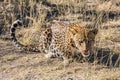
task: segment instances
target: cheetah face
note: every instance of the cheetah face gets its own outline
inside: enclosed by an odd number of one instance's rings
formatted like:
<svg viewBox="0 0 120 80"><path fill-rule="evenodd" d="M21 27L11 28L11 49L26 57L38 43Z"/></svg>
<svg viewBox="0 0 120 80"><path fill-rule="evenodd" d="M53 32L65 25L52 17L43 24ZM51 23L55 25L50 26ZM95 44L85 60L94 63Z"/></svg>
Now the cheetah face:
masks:
<svg viewBox="0 0 120 80"><path fill-rule="evenodd" d="M95 41L95 37L98 31L98 29L94 29L90 30L85 28L83 29L79 28L76 28L72 29L73 36L73 39L75 43L75 44L79 51L84 57L88 57L90 54L93 48Z"/></svg>
<svg viewBox="0 0 120 80"><path fill-rule="evenodd" d="M95 41L95 37L96 35L98 30L96 29L92 29L94 30L88 30L83 34L85 35L80 34L80 33L75 35L74 37L75 39L74 38L75 42L75 43L77 47L81 53L84 57L88 57L90 54L93 48Z"/></svg>

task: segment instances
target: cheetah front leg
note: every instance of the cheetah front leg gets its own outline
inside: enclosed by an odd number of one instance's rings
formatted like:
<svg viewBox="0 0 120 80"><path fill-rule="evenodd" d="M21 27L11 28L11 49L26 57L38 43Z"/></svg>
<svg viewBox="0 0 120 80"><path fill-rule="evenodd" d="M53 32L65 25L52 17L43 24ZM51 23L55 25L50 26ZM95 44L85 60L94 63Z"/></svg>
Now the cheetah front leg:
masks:
<svg viewBox="0 0 120 80"><path fill-rule="evenodd" d="M55 51L54 52L52 51L46 51L47 54L45 54L46 59L47 58L61 58L59 59L63 60L63 56L59 53L56 51L56 52L58 53L54 53Z"/></svg>
<svg viewBox="0 0 120 80"><path fill-rule="evenodd" d="M47 54L45 54L46 59L47 58L59 58L62 62L63 60L63 65L66 66L68 66L70 64L71 60L69 59L65 56L64 57L64 52L62 52L57 49L51 49L47 51L46 49L46 51Z"/></svg>

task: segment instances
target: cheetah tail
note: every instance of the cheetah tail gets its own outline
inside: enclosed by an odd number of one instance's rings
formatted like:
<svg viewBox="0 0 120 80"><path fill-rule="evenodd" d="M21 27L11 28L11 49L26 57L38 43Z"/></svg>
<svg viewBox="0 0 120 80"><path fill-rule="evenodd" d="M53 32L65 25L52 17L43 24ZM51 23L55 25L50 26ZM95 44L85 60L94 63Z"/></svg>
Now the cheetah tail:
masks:
<svg viewBox="0 0 120 80"><path fill-rule="evenodd" d="M26 46L20 43L17 39L15 35L16 28L19 26L22 26L22 21L20 20L16 20L16 22L15 20L11 26L10 31L10 32L12 40L12 41L16 47L17 47L21 50L30 51L38 51L38 49L28 46Z"/></svg>
<svg viewBox="0 0 120 80"><path fill-rule="evenodd" d="M20 49L24 46L19 42L18 41L16 38L15 33L16 29L18 26L22 26L22 21L18 20L16 20L16 22L15 20L11 26L10 31L10 32L12 40L12 41L16 47L18 47Z"/></svg>

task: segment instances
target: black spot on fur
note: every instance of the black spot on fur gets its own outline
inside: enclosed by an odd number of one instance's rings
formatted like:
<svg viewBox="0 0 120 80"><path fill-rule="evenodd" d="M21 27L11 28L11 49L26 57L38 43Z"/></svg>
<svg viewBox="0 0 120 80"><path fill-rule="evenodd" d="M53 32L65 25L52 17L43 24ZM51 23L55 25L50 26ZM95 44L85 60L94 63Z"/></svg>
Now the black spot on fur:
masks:
<svg viewBox="0 0 120 80"><path fill-rule="evenodd" d="M13 41L16 42L18 40L15 38L13 38Z"/></svg>
<svg viewBox="0 0 120 80"><path fill-rule="evenodd" d="M11 32L15 32L15 28L11 28Z"/></svg>
<svg viewBox="0 0 120 80"><path fill-rule="evenodd" d="M11 33L11 36L14 37L15 37L15 33Z"/></svg>
<svg viewBox="0 0 120 80"><path fill-rule="evenodd" d="M17 27L19 25L16 23L12 25L15 27Z"/></svg>
<svg viewBox="0 0 120 80"><path fill-rule="evenodd" d="M52 37L52 34L50 33L49 32L48 37Z"/></svg>
<svg viewBox="0 0 120 80"><path fill-rule="evenodd" d="M22 23L20 22L18 22L18 25L22 26Z"/></svg>

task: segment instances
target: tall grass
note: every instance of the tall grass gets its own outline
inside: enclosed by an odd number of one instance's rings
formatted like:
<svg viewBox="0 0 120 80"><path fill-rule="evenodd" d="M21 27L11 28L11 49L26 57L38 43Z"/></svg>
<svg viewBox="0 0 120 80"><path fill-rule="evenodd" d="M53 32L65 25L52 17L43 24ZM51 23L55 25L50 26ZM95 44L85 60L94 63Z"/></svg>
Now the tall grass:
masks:
<svg viewBox="0 0 120 80"><path fill-rule="evenodd" d="M25 29L21 29L18 34L18 39L20 34L21 35L23 36L19 39L26 45L31 45L38 46L37 41L38 43L40 33L42 29L42 26L45 25L55 19L59 21L67 21L81 24L91 28L98 28L99 30L99 32L96 39L96 43L95 46L102 48L108 48L110 49L110 53L120 53L120 28L119 30L120 24L120 8L119 10L120 4L119 6L120 2L119 0L87 0L89 1L85 0L5 0L2 3L3 6L0 5L1 9L3 9L1 14L0 15L3 15L4 17L3 19L5 23L4 29L5 27L5 32L8 32L10 28L11 23L15 20L20 18L21 19L24 21L24 25L27 27ZM101 73L100 78L100 80L104 79L102 77L101 79L102 74ZM91 77L87 75L89 79ZM34 35L34 39L33 37Z"/></svg>

